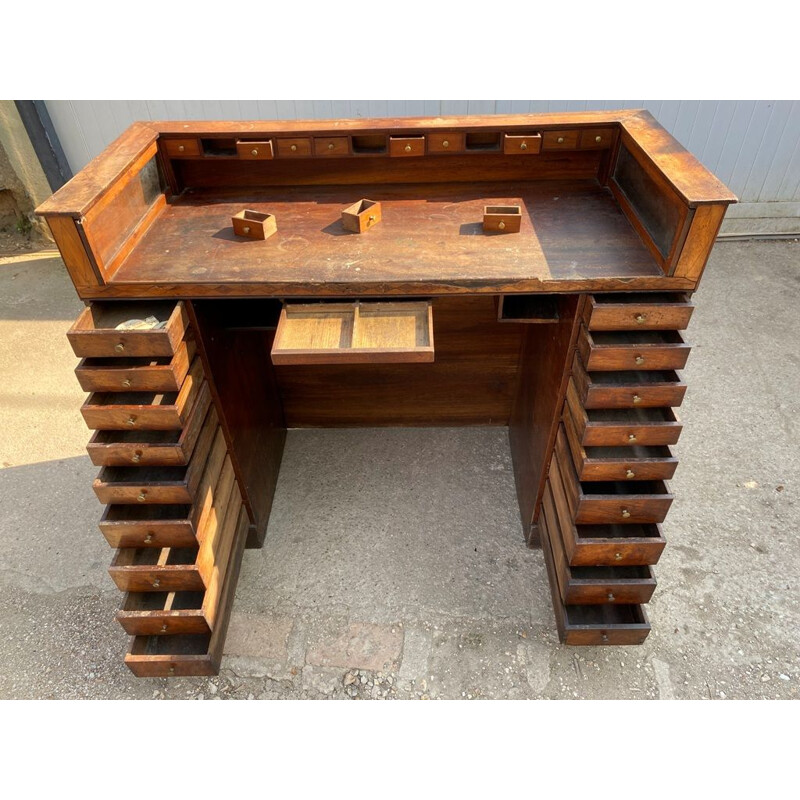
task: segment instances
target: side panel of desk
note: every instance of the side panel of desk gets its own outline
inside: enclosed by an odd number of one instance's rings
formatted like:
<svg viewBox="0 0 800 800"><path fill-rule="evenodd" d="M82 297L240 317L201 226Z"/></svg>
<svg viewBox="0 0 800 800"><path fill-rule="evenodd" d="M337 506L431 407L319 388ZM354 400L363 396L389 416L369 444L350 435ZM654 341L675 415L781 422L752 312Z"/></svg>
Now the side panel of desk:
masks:
<svg viewBox="0 0 800 800"><path fill-rule="evenodd" d="M239 483L243 490L243 501L250 517L251 525L247 540L247 547L262 547L271 509L286 437L286 428L280 394L270 355L274 331L267 328L233 327L242 322L242 302L221 300L189 302L189 310L198 338L198 350L205 364L208 380Z"/></svg>

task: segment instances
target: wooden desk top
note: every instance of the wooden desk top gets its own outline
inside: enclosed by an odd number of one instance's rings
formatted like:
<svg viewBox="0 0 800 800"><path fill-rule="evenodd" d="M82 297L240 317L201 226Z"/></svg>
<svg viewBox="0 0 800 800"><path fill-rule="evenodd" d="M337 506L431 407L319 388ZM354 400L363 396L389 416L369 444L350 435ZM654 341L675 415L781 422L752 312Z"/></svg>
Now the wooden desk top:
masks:
<svg viewBox="0 0 800 800"><path fill-rule="evenodd" d="M47 218L80 295L85 298L175 296L363 296L473 293L694 290L727 206L736 198L646 113L622 112L380 120L137 123L37 210ZM231 217L246 208L275 214L279 232L262 242L243 239L232 232ZM382 202L382 221L364 234L350 234L341 227L340 211L363 197ZM481 228L484 205L519 204L523 212L520 233L486 236ZM391 143L392 135L425 140L420 157L394 158L389 146L376 153L356 150L357 135ZM497 135L497 147L442 154L430 145L443 130L462 136ZM531 154L513 154L501 143L526 134L543 143ZM235 142L268 142L270 160L246 160ZM320 143L334 140L344 149L327 159ZM301 142L303 158L287 158L289 142ZM161 194L154 177L156 161L161 177Z"/></svg>

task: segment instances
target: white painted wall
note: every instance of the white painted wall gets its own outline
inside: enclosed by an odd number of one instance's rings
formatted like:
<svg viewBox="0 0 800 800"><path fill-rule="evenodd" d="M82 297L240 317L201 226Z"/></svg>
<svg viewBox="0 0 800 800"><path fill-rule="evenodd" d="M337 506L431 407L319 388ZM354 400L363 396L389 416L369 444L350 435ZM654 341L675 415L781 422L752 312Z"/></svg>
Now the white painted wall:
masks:
<svg viewBox="0 0 800 800"><path fill-rule="evenodd" d="M723 229L723 234L800 234L800 101L789 101L457 101L47 101L47 107L70 165L77 172L134 121L152 119L291 119L510 113L627 108L647 108L671 133L739 196L741 203L729 210Z"/></svg>

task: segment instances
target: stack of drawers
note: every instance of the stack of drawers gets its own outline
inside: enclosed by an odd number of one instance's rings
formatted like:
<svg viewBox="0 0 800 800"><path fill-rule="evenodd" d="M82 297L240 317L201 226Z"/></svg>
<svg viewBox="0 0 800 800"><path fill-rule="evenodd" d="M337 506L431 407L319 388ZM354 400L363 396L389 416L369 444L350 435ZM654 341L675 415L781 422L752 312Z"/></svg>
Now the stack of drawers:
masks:
<svg viewBox="0 0 800 800"><path fill-rule="evenodd" d="M133 638L125 661L136 676L216 675L248 526L248 519L183 303L95 303L87 307L67 334L76 355L82 359L75 372L83 389L91 393L81 409L87 425L95 431L87 448L92 462L102 468L94 484L95 493L106 506L99 527L115 552L110 569L111 578L125 595L117 620ZM124 320L154 317L164 324L149 330L120 330L115 327Z"/></svg>
<svg viewBox="0 0 800 800"><path fill-rule="evenodd" d="M668 446L677 442L682 427L672 407L681 404L686 387L677 371L685 366L690 348L678 333L688 325L693 308L685 295L675 294L592 295L586 300L564 406L552 456L539 519L560 639L572 645L640 644L651 630L643 606L651 597L656 584L652 569L666 544L660 527L673 500L665 481L673 476L677 463Z"/></svg>

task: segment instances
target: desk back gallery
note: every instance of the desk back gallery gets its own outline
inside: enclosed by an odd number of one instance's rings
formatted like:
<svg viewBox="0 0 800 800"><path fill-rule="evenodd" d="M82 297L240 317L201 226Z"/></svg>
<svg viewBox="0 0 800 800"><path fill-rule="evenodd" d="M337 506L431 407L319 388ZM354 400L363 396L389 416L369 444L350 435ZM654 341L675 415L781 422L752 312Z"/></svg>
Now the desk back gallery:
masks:
<svg viewBox="0 0 800 800"><path fill-rule="evenodd" d="M679 373L690 351L680 332L688 325L696 289L728 205L736 198L645 111L510 116L274 122L167 122L135 124L37 210L47 220L79 296L88 304L68 335L80 362L76 374L90 395L81 412L94 433L87 450L101 470L93 488L107 506L100 527L116 551L110 575L126 594L117 619L133 637L126 661L137 675L214 674L219 667L243 549L264 541L287 428L313 426L507 425L524 536L531 546L543 546L560 637L569 644L639 644L650 629L643 607L656 587L652 569L665 545L661 524L673 499L666 483L677 467L670 450L682 428L675 411L687 390Z"/></svg>

